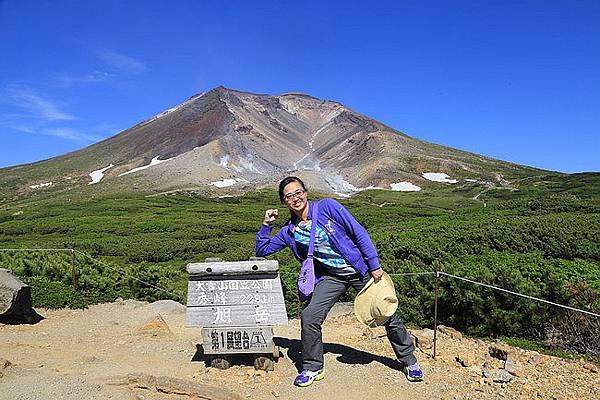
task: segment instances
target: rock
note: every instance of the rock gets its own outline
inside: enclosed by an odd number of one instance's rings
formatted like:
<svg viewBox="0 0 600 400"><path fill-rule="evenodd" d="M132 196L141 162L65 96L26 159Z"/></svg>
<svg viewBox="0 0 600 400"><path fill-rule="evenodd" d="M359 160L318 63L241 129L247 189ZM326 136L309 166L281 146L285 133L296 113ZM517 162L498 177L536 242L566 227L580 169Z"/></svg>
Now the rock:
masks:
<svg viewBox="0 0 600 400"><path fill-rule="evenodd" d="M167 394L182 395L204 399L217 400L238 400L242 398L228 390L194 382L184 379L142 374L127 374L129 375L114 378L107 383L110 385L120 385L151 390Z"/></svg>
<svg viewBox="0 0 600 400"><path fill-rule="evenodd" d="M485 371L483 372L483 376L486 378L491 379L496 383L506 383L510 382L514 380L514 378L509 372L504 369L493 369L495 370Z"/></svg>
<svg viewBox="0 0 600 400"><path fill-rule="evenodd" d="M137 328L136 332L140 334L145 334L154 336L173 335L168 325L159 313L155 317Z"/></svg>
<svg viewBox="0 0 600 400"><path fill-rule="evenodd" d="M418 333L414 333L413 336L415 344L420 350L424 352L433 348L433 341L430 337L424 336Z"/></svg>
<svg viewBox="0 0 600 400"><path fill-rule="evenodd" d="M585 363L583 366L583 368L593 373L598 373L598 366L594 364L590 363Z"/></svg>
<svg viewBox="0 0 600 400"><path fill-rule="evenodd" d="M0 317L6 317L9 319L23 319L27 321L33 316L38 314L32 309L31 300L31 287L25 284L12 274L10 270L4 269L0 269Z"/></svg>
<svg viewBox="0 0 600 400"><path fill-rule="evenodd" d="M524 374L520 366L518 365L510 359L506 359L504 365L504 369L514 376L518 377L522 377L525 375Z"/></svg>
<svg viewBox="0 0 600 400"><path fill-rule="evenodd" d="M421 330L419 333L421 336L433 339L434 335L434 331L431 329L428 328Z"/></svg>
<svg viewBox="0 0 600 400"><path fill-rule="evenodd" d="M255 371L255 376L262 377L266 377L267 373L265 370L259 369Z"/></svg>
<svg viewBox="0 0 600 400"><path fill-rule="evenodd" d="M493 369L493 365L488 361L486 361L485 363L484 361L483 368L486 369Z"/></svg>
<svg viewBox="0 0 600 400"><path fill-rule="evenodd" d="M181 314L186 312L186 307L182 304L172 300L159 300L144 306L147 308L149 308L156 313L165 315L168 314Z"/></svg>
<svg viewBox="0 0 600 400"><path fill-rule="evenodd" d="M275 390L272 390L271 393L274 397L280 397L280 395L279 391Z"/></svg>
<svg viewBox="0 0 600 400"><path fill-rule="evenodd" d="M535 366L540 365L542 365L546 363L548 359L548 357L540 354L538 353L536 353L529 358L528 363Z"/></svg>
<svg viewBox="0 0 600 400"><path fill-rule="evenodd" d="M140 301L132 299L128 299L124 301L123 301L122 305L127 308L132 309L136 309L144 306L148 304L146 301Z"/></svg>
<svg viewBox="0 0 600 400"><path fill-rule="evenodd" d="M80 360L83 363L94 363L103 361L103 360L93 355L85 355L81 357Z"/></svg>
<svg viewBox="0 0 600 400"><path fill-rule="evenodd" d="M5 374L1 371L7 368L12 365L11 364L10 361L6 360L7 359L0 358L0 377L1 379L4 375Z"/></svg>
<svg viewBox="0 0 600 400"><path fill-rule="evenodd" d="M508 346L501 344L496 343L498 344L492 344L489 348L489 354L493 357L499 359L503 361L507 360L508 357L512 350Z"/></svg>
<svg viewBox="0 0 600 400"><path fill-rule="evenodd" d="M10 361L6 359L2 358L0 358L0 370L5 369L12 365Z"/></svg>
<svg viewBox="0 0 600 400"><path fill-rule="evenodd" d="M461 352L455 357L456 361L460 363L463 367L470 367L474 365L475 363L475 357L474 353L470 352Z"/></svg>
<svg viewBox="0 0 600 400"><path fill-rule="evenodd" d="M454 339L460 339L462 338L462 334L457 330L453 328L442 325L439 325L437 329L438 329L438 331Z"/></svg>

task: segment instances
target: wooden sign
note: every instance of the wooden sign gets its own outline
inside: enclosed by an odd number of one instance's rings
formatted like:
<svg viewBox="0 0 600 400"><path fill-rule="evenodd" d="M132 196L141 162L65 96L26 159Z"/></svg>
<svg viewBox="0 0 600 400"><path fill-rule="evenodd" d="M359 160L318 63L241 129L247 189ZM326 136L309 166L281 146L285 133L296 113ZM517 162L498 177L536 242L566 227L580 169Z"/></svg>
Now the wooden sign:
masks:
<svg viewBox="0 0 600 400"><path fill-rule="evenodd" d="M188 284L188 292L186 322L186 326L215 327L241 327L287 325L287 316L280 278L277 273L277 262L268 260L260 261L249 261L232 263L224 262L201 263L188 265L188 271L198 271L198 274L191 275Z"/></svg>
<svg viewBox="0 0 600 400"><path fill-rule="evenodd" d="M207 259L211 261L200 263L191 263L187 265L186 270L191 275L238 275L264 273L272 273L278 271L278 262L275 260L257 260L230 262L224 262L219 259Z"/></svg>
<svg viewBox="0 0 600 400"><path fill-rule="evenodd" d="M273 341L273 331L271 327L233 327L229 328L202 328L204 354L257 353L273 353L274 346Z"/></svg>

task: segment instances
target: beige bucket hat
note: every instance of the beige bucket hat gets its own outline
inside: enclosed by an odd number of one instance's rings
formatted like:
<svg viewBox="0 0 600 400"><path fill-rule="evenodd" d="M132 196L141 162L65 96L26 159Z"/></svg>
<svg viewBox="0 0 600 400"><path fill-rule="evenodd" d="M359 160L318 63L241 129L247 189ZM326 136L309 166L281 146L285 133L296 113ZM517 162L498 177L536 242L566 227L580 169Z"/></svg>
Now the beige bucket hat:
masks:
<svg viewBox="0 0 600 400"><path fill-rule="evenodd" d="M380 326L386 323L389 318L394 314L398 306L398 300L396 296L394 285L392 280L388 274L384 272L382 278L376 283L372 277L362 290L357 295L354 302L354 311L357 318L360 322L370 327Z"/></svg>

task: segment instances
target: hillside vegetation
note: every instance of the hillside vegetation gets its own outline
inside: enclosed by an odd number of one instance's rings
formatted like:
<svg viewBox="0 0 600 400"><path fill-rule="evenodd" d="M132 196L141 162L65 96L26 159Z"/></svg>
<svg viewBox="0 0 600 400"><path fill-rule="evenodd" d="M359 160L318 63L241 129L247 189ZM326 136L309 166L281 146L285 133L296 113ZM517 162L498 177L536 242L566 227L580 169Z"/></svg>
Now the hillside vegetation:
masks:
<svg viewBox="0 0 600 400"><path fill-rule="evenodd" d="M566 176L553 175L543 179L529 178L520 182L519 190L489 189L477 184L439 186L443 190L406 193L383 191L366 191L342 202L369 231L388 273L397 273L439 270L530 295L596 312L600 309L600 174L577 174ZM33 286L33 296L37 307L80 307L121 297L148 300L169 298L185 301L187 285L186 263L203 261L207 257L219 257L225 260L244 260L254 255L254 239L266 207L279 206L275 191L254 192L240 197L209 199L189 192L148 197L139 194L97 195L89 197L84 189L54 197L4 205L0 211L0 248L73 248L91 256L95 261L80 253L76 253L77 290L71 286L71 254L63 252L0 252L0 266L9 269ZM469 334L481 336L498 335L532 338L572 350L598 354L598 319L578 314L449 278L440 279L439 320ZM400 297L400 315L410 325L430 326L433 315L434 280L431 275L394 277ZM280 264L289 315L295 315L298 307L294 275L299 266L287 250L273 256Z"/></svg>

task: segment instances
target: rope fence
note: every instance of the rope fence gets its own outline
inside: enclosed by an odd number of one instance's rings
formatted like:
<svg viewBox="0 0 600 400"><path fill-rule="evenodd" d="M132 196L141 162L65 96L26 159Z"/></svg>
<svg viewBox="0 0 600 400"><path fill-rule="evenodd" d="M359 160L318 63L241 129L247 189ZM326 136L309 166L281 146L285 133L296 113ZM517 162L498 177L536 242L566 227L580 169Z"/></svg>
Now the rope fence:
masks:
<svg viewBox="0 0 600 400"><path fill-rule="evenodd" d="M441 275L470 283L476 285L507 293L513 295L544 303L558 307L600 318L600 314L553 302L544 299L513 291L477 281L441 271L420 271L418 272L395 273L387 274L390 276L411 276L434 275L438 278ZM66 248L2 248L0 251L7 252L15 252L22 251L27 252L31 251L62 252L76 253L88 259L113 271L128 277L143 284L170 295L181 299L181 296L164 288L142 280L130 274L125 271L94 258L88 254L78 250ZM294 275L296 273L280 271L279 273L285 275Z"/></svg>
<svg viewBox="0 0 600 400"><path fill-rule="evenodd" d="M408 272L387 274L390 276L408 276L431 275L436 275L437 279L441 275L456 279L476 285L481 286L517 296L573 311L589 315L600 318L600 314L557 303L547 300L495 286L486 283L480 282L460 276L441 271L421 271L417 272ZM0 249L0 251L11 252L26 251L68 252L72 254L78 254L100 265L129 278L167 294L181 299L181 296L175 293L156 285L138 278L130 274L119 268L110 265L94 258L88 254L78 250L72 249L54 248L34 248L32 249L23 248L19 249ZM279 271L283 275L295 275L295 273Z"/></svg>
<svg viewBox="0 0 600 400"><path fill-rule="evenodd" d="M130 274L123 270L96 259L88 254L78 250L72 249L53 249L49 248L47 249L0 249L0 251L7 252L12 252L25 251L23 252L34 251L59 252L70 252L72 255L72 265L73 285L74 289L77 289L77 283L76 278L77 276L75 264L75 259L74 255L78 254L92 261L124 276L128 277L145 285L151 287L183 301L183 297L178 294L148 282L142 280Z"/></svg>
<svg viewBox="0 0 600 400"><path fill-rule="evenodd" d="M543 299L520 293L512 291L506 289L483 283L479 282L459 276L439 271L438 270L438 274L450 277L456 279L464 281L477 285L500 291L532 300L544 303L574 311L586 314L597 317L600 317L600 314L595 313L565 305L553 302Z"/></svg>

